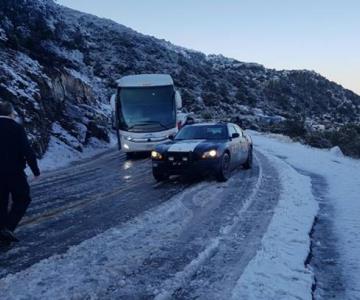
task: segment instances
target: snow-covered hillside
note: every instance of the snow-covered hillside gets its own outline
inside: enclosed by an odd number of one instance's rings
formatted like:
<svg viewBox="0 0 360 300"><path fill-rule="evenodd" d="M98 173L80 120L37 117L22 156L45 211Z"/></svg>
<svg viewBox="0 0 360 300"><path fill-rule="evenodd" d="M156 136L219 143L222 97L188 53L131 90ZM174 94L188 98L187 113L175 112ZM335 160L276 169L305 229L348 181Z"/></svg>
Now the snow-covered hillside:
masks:
<svg viewBox="0 0 360 300"><path fill-rule="evenodd" d="M80 152L94 138L109 142L109 109L108 100L115 86L115 80L124 75L138 73L170 73L183 94L185 107L207 118L228 118L239 116L245 124L255 128L300 135L304 141L324 147L328 147L334 144L349 145L343 149L347 154L357 155L357 143L321 133L320 137L315 139L311 133L319 128L332 131L346 124L358 124L360 112L360 97L314 72L304 71L275 71L254 63L246 63L216 55L207 56L199 52L172 45L168 42L144 35L111 21L71 10L57 5L51 0L3 0L0 4L0 98L14 103L28 130L38 153L43 155L54 138ZM55 131L60 125L68 134L60 135ZM360 130L349 128L360 137ZM290 123L283 122L290 119Z"/></svg>

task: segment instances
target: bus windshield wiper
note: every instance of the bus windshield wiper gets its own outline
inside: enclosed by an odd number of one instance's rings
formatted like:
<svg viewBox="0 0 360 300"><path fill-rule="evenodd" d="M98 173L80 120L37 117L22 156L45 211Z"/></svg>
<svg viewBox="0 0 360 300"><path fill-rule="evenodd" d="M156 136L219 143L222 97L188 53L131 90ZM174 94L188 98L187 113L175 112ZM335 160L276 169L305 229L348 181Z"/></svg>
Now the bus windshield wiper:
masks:
<svg viewBox="0 0 360 300"><path fill-rule="evenodd" d="M145 126L153 124L157 124L161 126L163 128L167 130L169 129L171 129L162 123L157 121L147 121L145 122L139 123L132 126L128 127L128 129L133 129L138 126Z"/></svg>
<svg viewBox="0 0 360 300"><path fill-rule="evenodd" d="M133 129L137 128L135 127L140 127L150 125L149 123L140 123L130 126L127 127L128 130Z"/></svg>

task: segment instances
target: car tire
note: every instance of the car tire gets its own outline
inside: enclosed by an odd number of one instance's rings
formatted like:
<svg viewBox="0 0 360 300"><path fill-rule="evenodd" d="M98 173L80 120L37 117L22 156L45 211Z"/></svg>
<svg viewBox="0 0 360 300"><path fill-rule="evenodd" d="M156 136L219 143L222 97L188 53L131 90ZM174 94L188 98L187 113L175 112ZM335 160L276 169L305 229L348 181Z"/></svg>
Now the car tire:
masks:
<svg viewBox="0 0 360 300"><path fill-rule="evenodd" d="M252 168L253 158L253 151L252 146L249 150L247 159L245 163L243 164L243 168L246 169L250 169Z"/></svg>
<svg viewBox="0 0 360 300"><path fill-rule="evenodd" d="M216 176L218 181L223 182L227 181L230 177L231 172L230 167L230 165L231 161L230 156L228 153L224 153L221 158L221 164L220 169L218 172L217 176Z"/></svg>
<svg viewBox="0 0 360 300"><path fill-rule="evenodd" d="M169 177L170 176L165 173L157 171L159 170L153 169L153 176L155 180L159 182L167 180Z"/></svg>

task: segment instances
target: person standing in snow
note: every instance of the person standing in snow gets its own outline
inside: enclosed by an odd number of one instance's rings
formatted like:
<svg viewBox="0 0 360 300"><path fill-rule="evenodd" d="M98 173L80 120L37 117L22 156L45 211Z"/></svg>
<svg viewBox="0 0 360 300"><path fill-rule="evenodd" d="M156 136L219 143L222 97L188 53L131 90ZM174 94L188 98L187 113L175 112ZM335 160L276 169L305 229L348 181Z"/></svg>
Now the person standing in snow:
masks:
<svg viewBox="0 0 360 300"><path fill-rule="evenodd" d="M35 155L31 148L27 137L24 128L14 120L14 109L11 103L0 101L0 243L4 245L9 245L13 242L19 242L13 232L25 214L28 207L31 201L30 194L30 190L24 170L27 163L36 177L40 177L40 172ZM11 194L12 200L12 204L9 210L9 199Z"/></svg>

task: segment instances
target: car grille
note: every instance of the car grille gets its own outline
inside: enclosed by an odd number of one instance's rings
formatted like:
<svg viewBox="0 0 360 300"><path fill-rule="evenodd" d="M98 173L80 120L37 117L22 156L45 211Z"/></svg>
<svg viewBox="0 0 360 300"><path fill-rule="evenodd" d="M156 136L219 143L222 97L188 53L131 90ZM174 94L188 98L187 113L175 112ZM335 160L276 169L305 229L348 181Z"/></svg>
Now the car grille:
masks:
<svg viewBox="0 0 360 300"><path fill-rule="evenodd" d="M170 162L174 162L179 163L179 162L183 163L187 163L191 162L192 154L188 152L168 152L166 156L166 160Z"/></svg>

